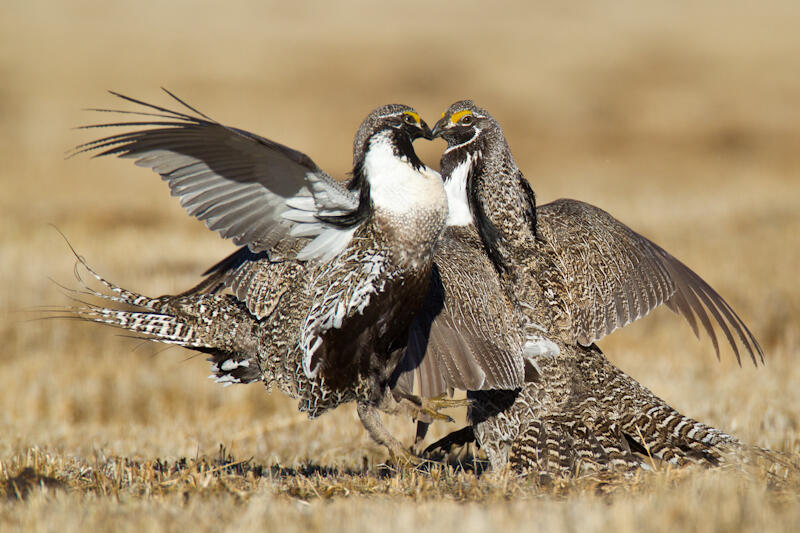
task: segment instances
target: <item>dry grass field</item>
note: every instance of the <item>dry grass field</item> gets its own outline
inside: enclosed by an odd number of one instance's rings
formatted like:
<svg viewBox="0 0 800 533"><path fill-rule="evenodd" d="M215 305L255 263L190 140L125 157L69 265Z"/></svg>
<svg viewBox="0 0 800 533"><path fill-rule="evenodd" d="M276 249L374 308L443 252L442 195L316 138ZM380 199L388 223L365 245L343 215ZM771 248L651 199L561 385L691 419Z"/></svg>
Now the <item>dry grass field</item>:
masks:
<svg viewBox="0 0 800 533"><path fill-rule="evenodd" d="M471 97L498 117L541 203L567 196L602 206L685 261L718 290L749 324L766 351L766 367L737 366L729 350L717 363L709 340L697 341L681 320L664 309L599 343L611 359L681 411L759 446L800 454L800 287L797 281L800 245L800 2L642 2L519 2L405 2L386 7L376 2L130 2L9 0L0 9L0 531L207 531L260 529L290 531L529 530L558 531L752 531L800 529L800 483L775 481L758 472L660 471L630 483L584 479L564 486L540 487L530 481L437 469L429 473L382 469L387 454L370 441L350 405L310 422L279 394L268 395L258 386L222 388L207 379L207 363L192 352L134 341L97 325L37 319L36 307L70 304L56 282L74 288L73 259L54 224L102 275L128 288L152 295L183 290L234 247L184 213L157 176L123 161L63 157L67 150L95 135L70 128L102 119L82 108L118 106L106 88L167 105L163 85L216 119L272 138L304 151L337 176L347 172L353 133L366 112L383 102L409 103L432 123L452 100ZM444 143L416 143L424 160L435 167ZM411 441L413 424L398 418L390 427ZM434 437L456 428L441 424Z"/></svg>

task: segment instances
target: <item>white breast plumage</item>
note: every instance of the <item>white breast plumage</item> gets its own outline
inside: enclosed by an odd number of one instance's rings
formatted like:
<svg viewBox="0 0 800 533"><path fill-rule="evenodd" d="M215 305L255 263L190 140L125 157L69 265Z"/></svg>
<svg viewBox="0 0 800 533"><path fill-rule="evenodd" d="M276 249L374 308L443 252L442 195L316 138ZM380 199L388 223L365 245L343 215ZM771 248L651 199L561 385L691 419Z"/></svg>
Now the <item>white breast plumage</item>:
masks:
<svg viewBox="0 0 800 533"><path fill-rule="evenodd" d="M471 212L467 196L467 177L474 163L480 155L480 152L471 154L452 171L449 178L444 185L445 192L447 196L448 206L449 211L446 226L466 226L474 223L474 219Z"/></svg>
<svg viewBox="0 0 800 533"><path fill-rule="evenodd" d="M442 201L442 190L441 179L437 172L425 166L419 169L414 168L407 157L399 157L395 154L390 132L387 131L376 135L372 139L364 161L364 172L370 187L370 195L375 209L405 214L422 207Z"/></svg>

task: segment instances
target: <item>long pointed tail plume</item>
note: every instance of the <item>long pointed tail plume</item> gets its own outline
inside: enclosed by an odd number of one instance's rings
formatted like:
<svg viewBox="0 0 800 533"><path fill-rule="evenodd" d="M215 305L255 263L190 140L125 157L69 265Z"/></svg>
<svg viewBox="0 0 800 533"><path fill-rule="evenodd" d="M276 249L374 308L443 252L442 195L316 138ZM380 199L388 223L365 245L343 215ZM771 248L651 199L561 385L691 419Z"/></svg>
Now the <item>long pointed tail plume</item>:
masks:
<svg viewBox="0 0 800 533"><path fill-rule="evenodd" d="M73 299L80 305L53 310L56 316L77 319L109 325L131 332L138 338L187 347L210 355L209 360L213 374L209 377L222 384L245 383L261 380L257 356L259 322L233 297L226 294L196 294L151 298L120 287L108 281L95 272L73 249L76 258L75 275L81 286L81 290L66 289L73 293ZM81 275L82 267L107 290L102 291L91 288ZM106 305L99 305L79 299L86 296L104 301Z"/></svg>

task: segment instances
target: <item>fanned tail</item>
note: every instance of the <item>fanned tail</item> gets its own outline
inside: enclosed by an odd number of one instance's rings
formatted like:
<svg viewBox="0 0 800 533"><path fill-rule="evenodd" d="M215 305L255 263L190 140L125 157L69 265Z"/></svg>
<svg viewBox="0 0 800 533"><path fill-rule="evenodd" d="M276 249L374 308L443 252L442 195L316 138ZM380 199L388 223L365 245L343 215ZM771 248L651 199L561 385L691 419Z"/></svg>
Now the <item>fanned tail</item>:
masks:
<svg viewBox="0 0 800 533"><path fill-rule="evenodd" d="M105 324L131 332L138 338L182 346L209 354L212 373L209 377L226 386L235 383L246 383L261 380L257 356L257 344L256 334L258 322L239 301L229 295L207 294L192 294L152 298L120 287L97 274L80 255L75 254L77 259L75 274L83 289L72 293L97 298L129 309L123 309L86 302L76 298L80 305L55 311L57 316ZM91 288L80 275L81 266L109 291L104 292Z"/></svg>

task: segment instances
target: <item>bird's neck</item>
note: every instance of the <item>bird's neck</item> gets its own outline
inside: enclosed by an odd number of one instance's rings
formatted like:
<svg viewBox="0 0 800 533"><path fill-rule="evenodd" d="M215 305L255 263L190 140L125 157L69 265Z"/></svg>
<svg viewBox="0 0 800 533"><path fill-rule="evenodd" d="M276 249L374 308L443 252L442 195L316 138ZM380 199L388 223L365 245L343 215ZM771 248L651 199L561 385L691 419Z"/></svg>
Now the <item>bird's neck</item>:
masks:
<svg viewBox="0 0 800 533"><path fill-rule="evenodd" d="M533 246L536 236L536 212L535 197L531 187L517 167L509 150L488 149L476 153L466 178L466 186L467 198L474 223L489 255L499 270L506 270L523 251Z"/></svg>
<svg viewBox="0 0 800 533"><path fill-rule="evenodd" d="M409 145L410 156L390 138L375 136L366 154L362 170L369 188L373 214L370 220L377 238L385 237L393 258L399 264L412 269L429 261L436 243L443 230L448 207L440 175L419 162Z"/></svg>

